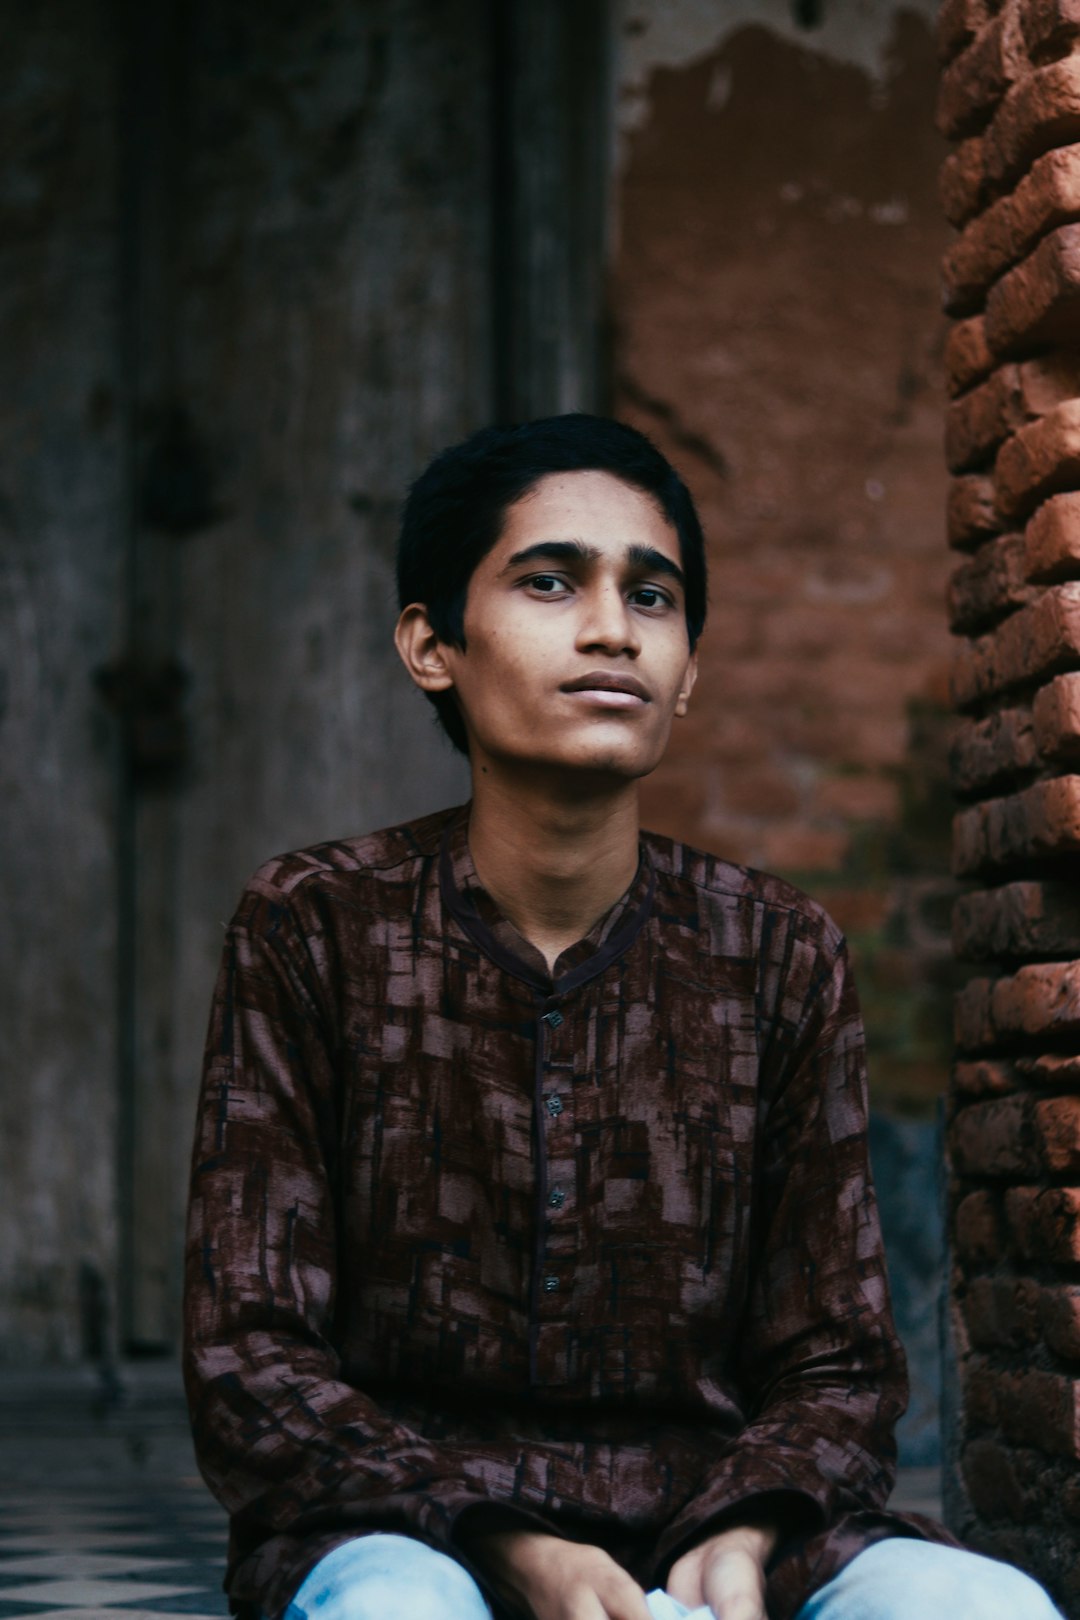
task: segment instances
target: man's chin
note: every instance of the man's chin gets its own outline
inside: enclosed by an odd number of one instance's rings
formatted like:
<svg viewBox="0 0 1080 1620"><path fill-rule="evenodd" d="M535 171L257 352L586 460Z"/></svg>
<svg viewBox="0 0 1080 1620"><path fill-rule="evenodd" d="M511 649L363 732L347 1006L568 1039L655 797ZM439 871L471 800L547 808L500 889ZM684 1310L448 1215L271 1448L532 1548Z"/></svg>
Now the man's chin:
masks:
<svg viewBox="0 0 1080 1620"><path fill-rule="evenodd" d="M516 762L519 768L590 782L591 786L608 780L613 787L637 780L651 773L659 763L660 757L645 756L638 750L600 746L518 758Z"/></svg>
<svg viewBox="0 0 1080 1620"><path fill-rule="evenodd" d="M613 788L648 776L661 762L667 741L616 733L603 736L597 728L592 735L563 733L550 737L534 734L526 738L515 738L510 746L485 746L474 739L470 752L475 773L478 766L485 772L490 768L508 779L518 775L532 779L563 776L594 787L607 780Z"/></svg>
<svg viewBox="0 0 1080 1620"><path fill-rule="evenodd" d="M617 781L631 781L641 779L654 771L660 760L631 760L615 757L602 757L580 767L584 770L600 776L606 775Z"/></svg>
<svg viewBox="0 0 1080 1620"><path fill-rule="evenodd" d="M665 750L664 746L649 745L646 738L624 736L611 739L599 737L582 739L577 747L568 750L572 767L597 774L606 774L623 781L636 780L648 775L658 767Z"/></svg>

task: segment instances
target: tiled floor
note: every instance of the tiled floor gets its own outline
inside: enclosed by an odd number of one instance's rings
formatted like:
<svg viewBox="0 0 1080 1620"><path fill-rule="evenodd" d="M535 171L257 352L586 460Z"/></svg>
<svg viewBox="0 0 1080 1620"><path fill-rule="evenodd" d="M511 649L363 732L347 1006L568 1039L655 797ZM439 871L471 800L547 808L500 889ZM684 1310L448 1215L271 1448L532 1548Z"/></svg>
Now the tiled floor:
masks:
<svg viewBox="0 0 1080 1620"><path fill-rule="evenodd" d="M226 1517L198 1476L187 1428L177 1367L165 1364L126 1372L122 1385L105 1385L90 1372L53 1374L5 1368L0 1379L0 1620L26 1616L57 1620L151 1619L220 1620L228 1613L222 1586L225 1559Z"/></svg>
<svg viewBox="0 0 1080 1620"><path fill-rule="evenodd" d="M188 1620L225 1616L227 1610L221 1587L224 1553L224 1526L221 1510L195 1482L149 1493L126 1486L114 1490L102 1485L67 1491L60 1485L25 1486L14 1492L0 1488L0 1620L32 1615L41 1620L101 1620L114 1614L132 1620L181 1616Z"/></svg>

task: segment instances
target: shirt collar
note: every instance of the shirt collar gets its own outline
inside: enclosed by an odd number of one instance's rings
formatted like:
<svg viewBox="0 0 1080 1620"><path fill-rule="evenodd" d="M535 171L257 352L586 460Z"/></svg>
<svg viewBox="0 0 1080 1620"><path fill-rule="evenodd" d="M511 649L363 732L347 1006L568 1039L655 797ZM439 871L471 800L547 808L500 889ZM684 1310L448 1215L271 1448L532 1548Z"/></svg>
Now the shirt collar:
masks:
<svg viewBox="0 0 1080 1620"><path fill-rule="evenodd" d="M628 949L651 913L656 881L655 872L646 845L639 843L639 862L633 881L623 895L601 916L587 934L560 954L551 973L541 952L518 932L480 883L468 845L469 804L464 805L448 822L442 837L439 873L443 903L477 946L500 967L550 996L565 993L600 973Z"/></svg>

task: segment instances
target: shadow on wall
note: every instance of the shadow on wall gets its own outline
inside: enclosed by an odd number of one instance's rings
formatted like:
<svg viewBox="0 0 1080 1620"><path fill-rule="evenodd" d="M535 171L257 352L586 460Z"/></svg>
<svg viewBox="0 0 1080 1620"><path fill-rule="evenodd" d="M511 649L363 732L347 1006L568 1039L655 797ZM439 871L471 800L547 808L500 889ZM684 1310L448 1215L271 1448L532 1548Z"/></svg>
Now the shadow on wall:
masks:
<svg viewBox="0 0 1080 1620"><path fill-rule="evenodd" d="M931 1467L941 1463L940 1409L942 1386L940 1331L942 1290L944 1285L944 1221L941 1186L943 1151L940 1120L901 1120L873 1112L870 1127L870 1148L887 1254L897 1328L908 1355L911 1390L910 1406L898 1429L899 1459L903 1467Z"/></svg>

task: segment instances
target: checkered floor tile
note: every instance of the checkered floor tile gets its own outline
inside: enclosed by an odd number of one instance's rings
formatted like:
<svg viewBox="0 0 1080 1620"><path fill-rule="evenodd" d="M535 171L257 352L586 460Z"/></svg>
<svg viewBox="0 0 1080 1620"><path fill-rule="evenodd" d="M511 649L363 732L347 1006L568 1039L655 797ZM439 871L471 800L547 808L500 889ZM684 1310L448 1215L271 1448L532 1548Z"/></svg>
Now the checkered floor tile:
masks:
<svg viewBox="0 0 1080 1620"><path fill-rule="evenodd" d="M36 1620L104 1620L112 1615L130 1620L219 1620L228 1613L221 1587L225 1549L224 1515L198 1483L189 1485L154 1491L93 1489L67 1494L41 1485L20 1487L16 1493L0 1488L0 1620L34 1616Z"/></svg>

